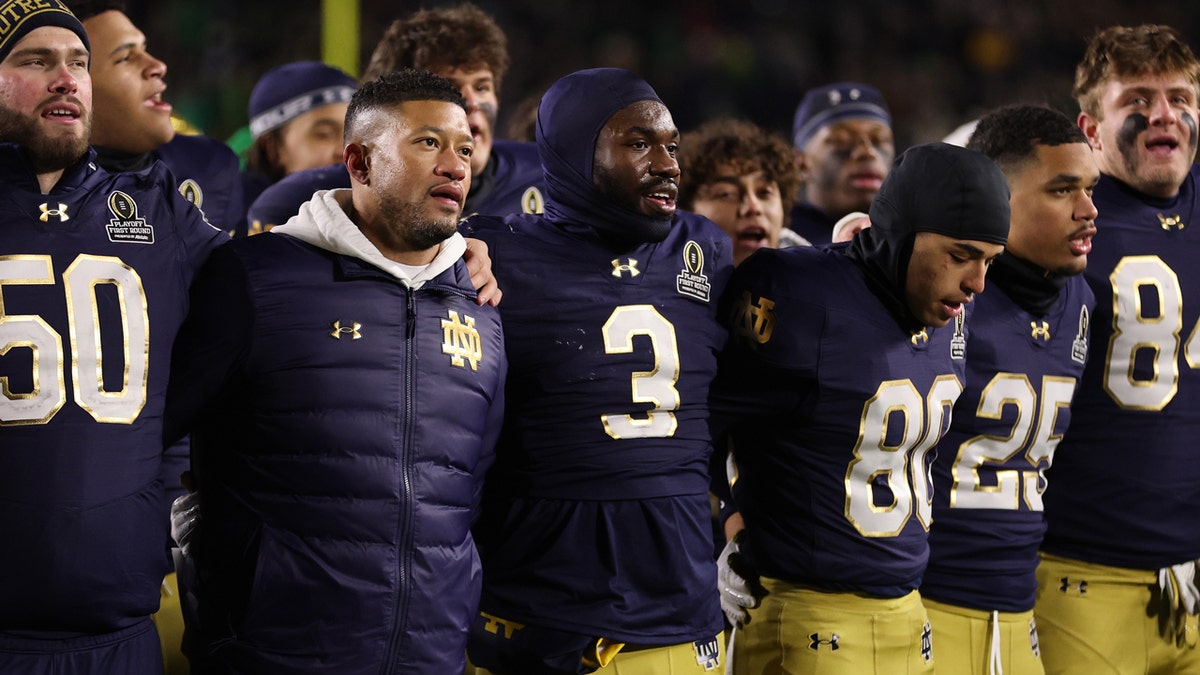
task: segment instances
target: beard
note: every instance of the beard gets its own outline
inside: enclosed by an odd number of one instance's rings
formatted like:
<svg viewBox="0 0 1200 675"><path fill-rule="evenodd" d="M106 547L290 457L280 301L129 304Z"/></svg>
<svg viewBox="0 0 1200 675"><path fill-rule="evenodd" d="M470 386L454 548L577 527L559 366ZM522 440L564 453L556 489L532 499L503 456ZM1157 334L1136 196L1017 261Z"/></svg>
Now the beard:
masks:
<svg viewBox="0 0 1200 675"><path fill-rule="evenodd" d="M47 136L39 126L38 121L0 103L0 142L12 142L24 147L29 151L36 173L49 173L65 169L75 164L87 151L91 128L91 118L82 105L75 101L84 112L81 118L84 124L85 133L82 137L66 136L55 138Z"/></svg>
<svg viewBox="0 0 1200 675"><path fill-rule="evenodd" d="M380 214L384 219L392 236L403 242L414 251L426 250L438 245L453 234L456 230L460 213L448 214L442 217L432 216L418 204L406 201L388 194L380 195L379 204Z"/></svg>

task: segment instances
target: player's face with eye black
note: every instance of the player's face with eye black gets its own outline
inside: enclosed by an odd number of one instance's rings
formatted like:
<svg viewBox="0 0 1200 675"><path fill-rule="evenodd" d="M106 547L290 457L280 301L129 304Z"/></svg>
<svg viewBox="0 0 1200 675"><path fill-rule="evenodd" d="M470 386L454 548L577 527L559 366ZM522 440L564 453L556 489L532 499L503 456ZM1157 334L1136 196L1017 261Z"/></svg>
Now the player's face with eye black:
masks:
<svg viewBox="0 0 1200 675"><path fill-rule="evenodd" d="M805 146L799 157L805 188L805 199L832 216L839 217L853 211L866 211L886 176L895 154L892 129L878 120L852 119L828 124L817 131Z"/></svg>
<svg viewBox="0 0 1200 675"><path fill-rule="evenodd" d="M1173 197L1185 179L1196 156L1198 139L1198 99L1196 85L1180 72L1108 79L1100 93L1098 119L1085 112L1080 114L1079 124L1097 154L1096 160L1102 172L1118 179L1145 194L1161 197Z"/></svg>
<svg viewBox="0 0 1200 675"><path fill-rule="evenodd" d="M638 213L667 221L675 214L680 170L676 155L679 133L667 108L657 101L640 101L625 107L613 115L601 130L597 138L593 163L593 182L598 191L608 200Z"/></svg>
<svg viewBox="0 0 1200 675"><path fill-rule="evenodd" d="M965 305L974 300L974 295L983 291L986 270L1005 248L1001 245L975 240L962 240L930 232L920 232L916 234L907 272L905 292L909 309L917 319L929 326L938 327L945 325L965 310Z"/></svg>

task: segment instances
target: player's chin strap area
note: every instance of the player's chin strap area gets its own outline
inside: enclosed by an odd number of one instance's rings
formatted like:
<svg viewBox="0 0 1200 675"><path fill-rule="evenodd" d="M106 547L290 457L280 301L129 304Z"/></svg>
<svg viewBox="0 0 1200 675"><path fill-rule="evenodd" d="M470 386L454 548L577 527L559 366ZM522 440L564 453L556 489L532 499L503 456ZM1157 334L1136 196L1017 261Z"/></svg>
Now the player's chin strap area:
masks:
<svg viewBox="0 0 1200 675"><path fill-rule="evenodd" d="M1001 640L1001 631L998 611L993 610L990 617L991 634L990 638L989 661L989 675L1003 675Z"/></svg>
<svg viewBox="0 0 1200 675"><path fill-rule="evenodd" d="M1164 636L1175 639L1177 646L1195 647L1197 643L1198 623L1197 615L1200 610L1200 590L1197 586L1196 578L1199 561L1191 561L1163 568L1158 571L1158 584L1166 605L1167 619L1164 623Z"/></svg>

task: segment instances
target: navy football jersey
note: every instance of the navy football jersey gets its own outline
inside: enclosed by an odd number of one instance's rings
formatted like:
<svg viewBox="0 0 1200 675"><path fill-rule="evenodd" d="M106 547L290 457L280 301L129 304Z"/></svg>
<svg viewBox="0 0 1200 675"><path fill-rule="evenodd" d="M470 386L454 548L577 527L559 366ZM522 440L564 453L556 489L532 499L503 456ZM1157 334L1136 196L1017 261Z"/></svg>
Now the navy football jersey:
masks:
<svg viewBox="0 0 1200 675"><path fill-rule="evenodd" d="M495 140L486 170L487 176L475 176L464 207L464 216L475 214L504 216L514 214L542 214L544 199L544 179L534 143ZM299 211L299 207L319 190L351 187L350 178L343 163L299 172L287 176L264 190L250 206L247 215L251 235L284 223ZM479 191L483 185L487 186L486 193Z"/></svg>
<svg viewBox="0 0 1200 675"><path fill-rule="evenodd" d="M1045 500L1048 529L1043 547L1049 553L1100 564L1139 569L1152 569L1200 558L1200 468L1195 444L1200 435L1200 234L1200 210L1196 210L1198 167L1194 166L1174 199L1156 199L1139 193L1108 176L1102 176L1092 198L1099 212L1096 236L1085 275L1097 298L1089 360L1074 404L1070 429L1057 451Z"/></svg>
<svg viewBox="0 0 1200 675"><path fill-rule="evenodd" d="M1023 612L1033 608L1036 585L1037 552L1045 529L1042 496L1047 486L1044 475L1070 421L1070 405L1086 362L1094 296L1081 276L1070 277L1049 313L1041 317L1024 310L994 283L977 298L971 316L965 389L955 405L951 428L939 443L933 468L934 502L929 564L920 590L923 596L945 603L988 611Z"/></svg>
<svg viewBox="0 0 1200 675"><path fill-rule="evenodd" d="M210 250L226 238L178 193L169 173L158 163L145 172L110 174L89 161L68 170L50 194L41 195L32 168L13 145L0 147L0 190L5 226L0 232L0 291L3 395L0 399L0 535L5 547L0 561L0 631L53 632L56 637L107 632L128 626L158 609L160 584L170 565L165 553L168 527L159 475L163 447L162 418L172 342L187 309L189 281Z"/></svg>
<svg viewBox="0 0 1200 675"><path fill-rule="evenodd" d="M242 194L242 184L237 156L229 147L210 137L176 133L172 141L158 148L153 154L168 167L177 180L180 193L203 211L207 219L212 225L232 234L245 235L245 206Z"/></svg>
<svg viewBox="0 0 1200 675"><path fill-rule="evenodd" d="M909 333L869 288L863 270L836 245L829 249L804 247L758 251L739 267L727 293L732 310L731 338L714 389L714 416L734 421L728 432L738 469L732 495L747 525L744 551L761 575L834 591L853 591L888 597L902 596L917 586L926 563L931 510L928 470L932 449L949 425L951 408L962 391L966 334L963 314L944 327Z"/></svg>
<svg viewBox="0 0 1200 675"><path fill-rule="evenodd" d="M722 629L711 540L711 509L707 494L710 453L707 397L725 335L716 318L716 304L732 269L730 239L706 218L679 211L665 241L614 251L591 234L571 233L538 216L476 217L466 221L466 235L485 240L505 297L500 307L509 362L505 426L497 450L497 463L486 482L483 512L475 532L485 570L481 611L507 619L641 644L671 644L711 637Z"/></svg>

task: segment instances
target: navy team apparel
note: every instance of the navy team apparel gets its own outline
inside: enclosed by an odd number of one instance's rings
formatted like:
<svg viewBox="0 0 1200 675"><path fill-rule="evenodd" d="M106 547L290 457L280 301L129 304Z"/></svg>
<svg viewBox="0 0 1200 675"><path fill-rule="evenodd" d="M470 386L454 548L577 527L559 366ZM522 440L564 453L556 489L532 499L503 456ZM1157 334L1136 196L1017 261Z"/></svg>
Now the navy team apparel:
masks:
<svg viewBox="0 0 1200 675"><path fill-rule="evenodd" d="M790 218L787 228L803 237L813 245L830 244L832 237L832 230L838 219L832 217L808 202L800 201L795 204L790 214Z"/></svg>
<svg viewBox="0 0 1200 675"><path fill-rule="evenodd" d="M711 448L707 425L707 396L725 334L716 319L716 305L732 265L729 238L706 218L679 211L662 242L616 247L591 228L562 226L539 216L473 217L463 234L484 240L505 293L501 308L510 363L505 428L497 448L497 463L486 482L483 511L475 530L484 567L482 613L548 629L645 645L667 645L713 638L722 628L712 551L707 469Z"/></svg>
<svg viewBox="0 0 1200 675"><path fill-rule="evenodd" d="M544 200L544 178L534 143L498 140L494 143L489 161L483 172L472 176L472 185L464 205L463 216L478 214L503 216L522 213L542 213ZM285 177L268 187L248 206L247 217L251 233L258 233L287 222L317 190L350 188L351 181L343 163L297 172Z"/></svg>
<svg viewBox="0 0 1200 675"><path fill-rule="evenodd" d="M171 141L161 146L152 153L170 169L177 179L179 191L191 202L202 209L209 221L215 226L235 236L244 236L246 232L245 212L248 205L244 202L237 155L224 144L209 137L177 133Z"/></svg>
<svg viewBox="0 0 1200 675"><path fill-rule="evenodd" d="M0 236L0 296L2 307L0 373L5 383L0 405L0 541L5 542L0 569L0 635L63 640L128 630L157 610L162 580L170 567L160 471L163 450L162 423L172 342L188 308L187 290L199 266L226 236L203 220L203 215L180 195L171 176L160 163L140 173L111 174L95 165L91 155L66 172L50 194L43 195L23 149L0 145L0 206L6 217Z"/></svg>
<svg viewBox="0 0 1200 675"><path fill-rule="evenodd" d="M237 156L226 145L210 137L177 133L172 140L145 154L133 155L107 148L97 148L97 164L111 172L142 171L150 167L156 159L162 161L174 176L180 193L189 201L201 209L211 224L231 234L245 235L245 210Z"/></svg>
<svg viewBox="0 0 1200 675"><path fill-rule="evenodd" d="M1085 277L1097 297L1089 359L1072 411L1070 427L1047 474L1051 487L1045 498L1048 527L1043 548L1044 552L1093 563L1136 569L1157 569L1200 557L1200 463L1196 456L1196 439L1200 437L1200 211L1196 208L1198 168L1194 165L1174 199L1156 199L1139 193L1104 174L1093 194L1100 234L1095 237Z"/></svg>
<svg viewBox="0 0 1200 675"><path fill-rule="evenodd" d="M900 597L917 588L927 560L931 505L927 473L934 446L949 425L951 408L963 389L966 335L965 312L945 326L913 332L904 327L868 284L860 266L844 254L844 243L827 248L800 247L758 251L737 268L727 294L732 335L712 394L716 433L727 430L738 468L732 495L747 524L743 550L759 574L832 592L859 592L881 597Z"/></svg>
<svg viewBox="0 0 1200 675"><path fill-rule="evenodd" d="M415 290L368 262L281 234L270 233L235 241L217 250L194 284L192 309L177 342L167 424L169 438L191 430L193 465L203 512L190 553L196 573L184 647L195 673L461 674L468 622L475 614L481 580L478 559L469 529L502 417L504 350L497 310L478 306L462 259Z"/></svg>
<svg viewBox="0 0 1200 675"><path fill-rule="evenodd" d="M1036 590L1037 552L1045 530L1043 495L1048 486L1044 475L1071 420L1071 405L1087 358L1094 297L1082 276L1068 277L1054 306L1045 314L1025 310L990 273L987 291L977 297L971 318L965 389L956 404L950 429L938 445L933 471L934 522L930 532L930 560L920 591L922 596L953 605L987 611L1024 612L1033 609ZM1054 482L1049 490L1061 489Z"/></svg>

